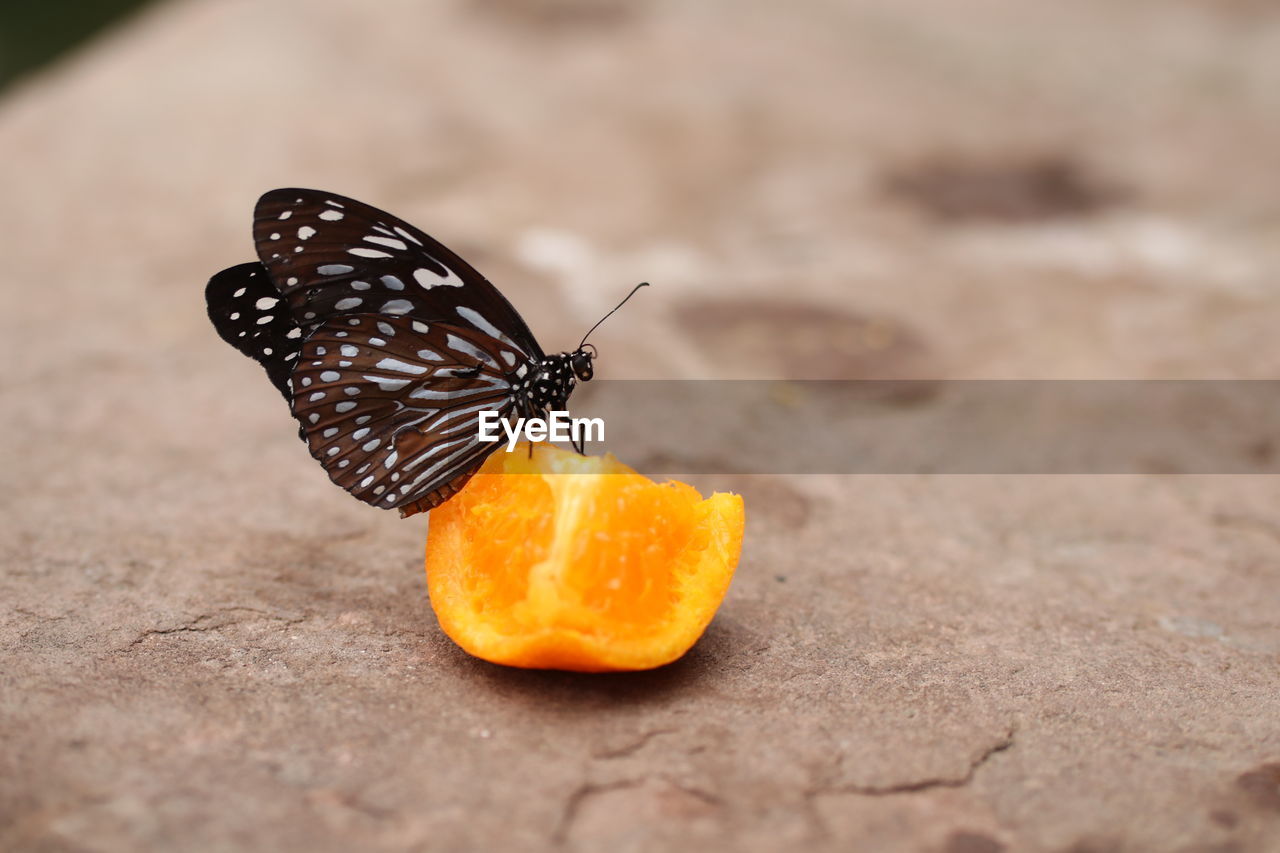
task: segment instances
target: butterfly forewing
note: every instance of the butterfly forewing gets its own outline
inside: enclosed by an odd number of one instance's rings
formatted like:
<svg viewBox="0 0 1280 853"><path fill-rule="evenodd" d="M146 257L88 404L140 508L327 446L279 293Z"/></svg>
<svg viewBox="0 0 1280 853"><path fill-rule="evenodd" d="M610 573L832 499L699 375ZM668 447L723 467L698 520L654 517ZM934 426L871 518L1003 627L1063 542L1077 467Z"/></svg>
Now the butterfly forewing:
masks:
<svg viewBox="0 0 1280 853"><path fill-rule="evenodd" d="M426 323L410 317L361 314L330 318L308 337L293 373L293 412L300 422L311 453L324 466L333 481L367 503L384 508L400 507L403 514L429 509L454 493L495 445L478 441L477 427L481 410L495 411L502 417L512 410L511 380L524 369L515 349L459 323Z"/></svg>
<svg viewBox="0 0 1280 853"><path fill-rule="evenodd" d="M543 355L524 321L501 293L464 260L422 231L396 217L351 198L305 189L278 189L262 195L255 210L254 236L258 256L301 324L317 323L339 314L366 313L458 322L460 307L477 311L493 328L501 329L532 358Z"/></svg>

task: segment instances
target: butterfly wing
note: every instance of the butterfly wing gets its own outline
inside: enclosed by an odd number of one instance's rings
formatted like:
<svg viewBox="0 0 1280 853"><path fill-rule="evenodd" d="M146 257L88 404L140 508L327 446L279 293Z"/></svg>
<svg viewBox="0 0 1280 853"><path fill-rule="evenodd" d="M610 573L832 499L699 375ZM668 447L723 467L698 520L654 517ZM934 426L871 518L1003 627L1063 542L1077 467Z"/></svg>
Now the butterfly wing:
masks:
<svg viewBox="0 0 1280 853"><path fill-rule="evenodd" d="M206 287L206 302L208 315L220 337L239 351L259 362L267 372L271 381L288 401L290 395L288 380L302 343L302 331L262 264L254 262L243 264L224 270L213 277Z"/></svg>
<svg viewBox="0 0 1280 853"><path fill-rule="evenodd" d="M357 313L415 317L420 320L477 323L469 314L479 317L482 331L498 330L531 361L544 355L522 318L504 296L462 258L420 230L390 214L353 199L316 190L287 188L264 193L255 208L254 239L259 257L279 291L285 296L296 320L303 325L319 324L336 315Z"/></svg>
<svg viewBox="0 0 1280 853"><path fill-rule="evenodd" d="M213 277L206 290L209 315L222 338L261 364L298 419L302 438L333 481L363 501L382 508L397 507L403 516L431 509L458 491L498 444L478 441L479 412L491 409L504 418L516 407L513 389L545 356L522 318L496 288L454 252L406 222L354 199L315 190L288 188L265 193L255 209L254 238L260 262L235 266Z"/></svg>
<svg viewBox="0 0 1280 853"><path fill-rule="evenodd" d="M455 493L499 444L478 441L479 412L493 410L504 416L512 411L513 351L488 335L459 323L425 323L410 317L358 314L331 318L316 329L306 341L293 374L293 412L302 425L310 452L325 468L332 480L362 501L383 508L399 507L403 516L431 509Z"/></svg>

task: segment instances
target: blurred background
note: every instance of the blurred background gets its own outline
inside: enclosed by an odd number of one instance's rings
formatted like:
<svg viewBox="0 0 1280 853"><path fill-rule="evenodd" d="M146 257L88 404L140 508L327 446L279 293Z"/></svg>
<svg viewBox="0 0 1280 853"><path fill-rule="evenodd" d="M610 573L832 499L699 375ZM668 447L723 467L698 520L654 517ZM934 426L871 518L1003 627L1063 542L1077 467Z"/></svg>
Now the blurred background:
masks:
<svg viewBox="0 0 1280 853"><path fill-rule="evenodd" d="M625 322L643 333L609 365L615 376L1000 377L1260 377L1272 375L1268 281L1276 265L1276 181L1268 164L1278 131L1275 8L1246 0L1071 4L811 2L787 11L775 3L459 0L442 4L392 3L364 16L351 4L132 3L103 1L63 10L13 3L4 10L5 147L11 171L9 239L35 255L41 279L84 278L72 257L65 276L46 262L65 222L109 197L133 202L110 221L125 232L81 234L79 257L116 255L136 288L159 272L173 281L160 300L186 298L182 283L249 255L244 229L256 194L274 185L319 185L392 209L453 244L507 291L552 348L606 309L637 279L662 284ZM110 314L131 301L112 291ZM50 174L75 192L51 192Z"/></svg>
<svg viewBox="0 0 1280 853"><path fill-rule="evenodd" d="M211 273L253 257L249 226L256 197L274 186L312 186L361 199L413 222L471 261L510 297L548 351L567 348L639 280L653 282L595 335L598 378L1158 379L1273 378L1280 372L1280 6L1268 0L804 0L278 0L105 2L0 6L0 337L9 367L0 383L7 456L0 470L0 644L14 652L3 668L0 847L55 842L136 850L197 846L290 849L571 846L596 849L698 836L737 850L862 842L870 849L1078 849L1263 849L1279 732L1273 478L782 477L726 483L748 494L748 544L725 609L687 664L627 682L589 682L479 669L442 639L423 598L420 524L362 507L326 480L261 369L220 342L206 319L202 290Z"/></svg>
<svg viewBox="0 0 1280 853"><path fill-rule="evenodd" d="M258 192L277 185L316 185L365 199L412 220L455 246L507 291L551 348L583 328L638 279L663 285L627 313L635 335L609 366L611 376L1006 377L1259 377L1273 375L1269 281L1276 264L1276 12L1269 4L1244 0L1072 4L811 2L792 10L771 2L540 0L386 4L366 15L351 3L285 4L103 2L63 9L11 3L4 10L8 240L18 244L11 273L70 282L102 277L105 258L136 288L160 274L171 283L150 304L183 315L191 287L211 270L249 256L245 225ZM132 203L84 234L62 268L47 261L66 235L61 226L111 198ZM109 303L91 309L117 315L136 295L96 286Z"/></svg>
<svg viewBox="0 0 1280 853"><path fill-rule="evenodd" d="M22 76L57 60L106 28L126 20L130 13L145 5L145 0L90 0L72 5L53 6L46 4L9 2L0 7L0 91Z"/></svg>

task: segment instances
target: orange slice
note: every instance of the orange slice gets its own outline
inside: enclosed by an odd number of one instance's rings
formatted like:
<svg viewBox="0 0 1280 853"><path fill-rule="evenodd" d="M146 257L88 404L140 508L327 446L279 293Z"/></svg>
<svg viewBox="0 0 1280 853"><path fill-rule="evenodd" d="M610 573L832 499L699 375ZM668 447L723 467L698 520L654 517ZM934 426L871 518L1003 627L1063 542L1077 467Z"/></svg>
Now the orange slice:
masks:
<svg viewBox="0 0 1280 853"><path fill-rule="evenodd" d="M488 661L512 666L593 672L648 669L672 662L690 649L709 624L726 593L739 557L744 525L743 501L735 494L717 493L704 500L693 487L680 482L654 483L610 456L588 457L540 443L530 459L523 443L512 452L496 451L460 493L431 512L426 560L429 597L443 631L467 652Z"/></svg>

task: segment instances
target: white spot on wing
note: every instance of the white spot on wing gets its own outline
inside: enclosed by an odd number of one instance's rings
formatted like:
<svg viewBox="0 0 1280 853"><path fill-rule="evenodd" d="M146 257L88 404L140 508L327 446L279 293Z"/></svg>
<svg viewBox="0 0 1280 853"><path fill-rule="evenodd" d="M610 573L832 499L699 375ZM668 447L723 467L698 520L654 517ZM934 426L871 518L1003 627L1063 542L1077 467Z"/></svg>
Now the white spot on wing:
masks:
<svg viewBox="0 0 1280 853"><path fill-rule="evenodd" d="M492 367L497 367L496 363L490 355L475 346L470 342L460 338L450 333L446 337L447 346L451 349L469 356L476 359L486 365Z"/></svg>
<svg viewBox="0 0 1280 853"><path fill-rule="evenodd" d="M384 286L393 291L400 291L404 289L405 285L400 279L393 275L385 275L380 279Z"/></svg>
<svg viewBox="0 0 1280 853"><path fill-rule="evenodd" d="M389 253L379 250L371 249L360 247L356 247L347 250L349 254L360 257L375 259L382 258L388 258L392 257Z"/></svg>
<svg viewBox="0 0 1280 853"><path fill-rule="evenodd" d="M425 289L429 289L440 286L451 286L458 287L463 286L463 282L450 270L446 269L446 276L442 277L425 268L417 268L413 274L415 281Z"/></svg>
<svg viewBox="0 0 1280 853"><path fill-rule="evenodd" d="M255 307L260 310L267 310L275 306L280 301L278 298L270 297L260 297L255 303Z"/></svg>
<svg viewBox="0 0 1280 853"><path fill-rule="evenodd" d="M336 302L334 306L336 310L348 310L357 307L362 304L363 300L361 298L353 297L347 297Z"/></svg>
<svg viewBox="0 0 1280 853"><path fill-rule="evenodd" d="M354 267L343 264L326 264L317 267L317 273L321 275L342 275L354 271Z"/></svg>
<svg viewBox="0 0 1280 853"><path fill-rule="evenodd" d="M418 375L428 372L428 368L424 366L411 364L392 358L384 358L378 362L375 366L379 369L411 374Z"/></svg>
<svg viewBox="0 0 1280 853"><path fill-rule="evenodd" d="M406 243L400 240L394 238L369 235L363 238L365 241L395 249L399 251L406 251L408 247Z"/></svg>
<svg viewBox="0 0 1280 853"><path fill-rule="evenodd" d="M523 350L505 334L475 310L466 306L458 306L456 310L458 314L482 332L518 350L523 354Z"/></svg>
<svg viewBox="0 0 1280 853"><path fill-rule="evenodd" d="M424 244L415 237L410 233L398 226L394 226L394 231L404 238L420 246Z"/></svg>
<svg viewBox="0 0 1280 853"><path fill-rule="evenodd" d="M302 240L306 240L313 236L317 233L315 228L308 226L301 226L297 232L297 237Z"/></svg>
<svg viewBox="0 0 1280 853"><path fill-rule="evenodd" d="M381 313L392 314L404 314L411 310L413 306L408 300L390 300L383 305L380 309Z"/></svg>
<svg viewBox="0 0 1280 853"><path fill-rule="evenodd" d="M324 210L319 215L320 219L328 221L338 221L343 218L344 214L336 210Z"/></svg>
<svg viewBox="0 0 1280 853"><path fill-rule="evenodd" d="M420 388L410 393L410 397L418 399L450 399L454 392L436 390L425 388ZM409 380L405 380L406 385Z"/></svg>
<svg viewBox="0 0 1280 853"><path fill-rule="evenodd" d="M405 379L393 379L385 377L365 375L363 378L368 381L376 383L382 391L397 391L409 384L413 380Z"/></svg>

